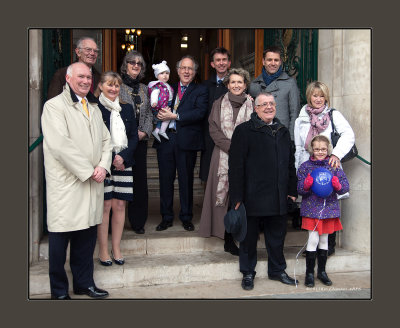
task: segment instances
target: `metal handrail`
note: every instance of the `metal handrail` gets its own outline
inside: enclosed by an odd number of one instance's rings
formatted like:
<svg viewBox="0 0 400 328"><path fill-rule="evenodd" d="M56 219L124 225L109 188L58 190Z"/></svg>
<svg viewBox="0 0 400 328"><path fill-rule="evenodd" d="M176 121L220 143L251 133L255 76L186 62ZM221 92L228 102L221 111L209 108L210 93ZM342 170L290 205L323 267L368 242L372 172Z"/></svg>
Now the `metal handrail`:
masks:
<svg viewBox="0 0 400 328"><path fill-rule="evenodd" d="M35 141L29 148L29 153L35 149L43 140L43 135L40 135Z"/></svg>

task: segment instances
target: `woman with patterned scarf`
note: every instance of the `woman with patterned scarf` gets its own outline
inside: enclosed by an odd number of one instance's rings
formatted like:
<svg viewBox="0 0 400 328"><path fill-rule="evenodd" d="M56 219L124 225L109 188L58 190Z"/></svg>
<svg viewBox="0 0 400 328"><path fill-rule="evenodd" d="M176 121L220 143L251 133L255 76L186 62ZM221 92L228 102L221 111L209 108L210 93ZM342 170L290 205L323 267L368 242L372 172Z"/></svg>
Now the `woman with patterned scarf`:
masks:
<svg viewBox="0 0 400 328"><path fill-rule="evenodd" d="M142 55L136 51L129 51L124 58L121 67L121 74L123 82L120 92L120 99L132 105L138 128L138 135L139 141L134 156L135 166L133 167L134 191L134 199L128 203L128 216L132 229L139 234L144 234L144 228L148 215L148 195L147 172L147 144L153 128L152 122L153 118L149 99L147 86L139 82L144 76L146 66Z"/></svg>
<svg viewBox="0 0 400 328"><path fill-rule="evenodd" d="M332 111L332 116L336 129L341 136L333 150L329 160L331 167L336 168L341 166L341 160L351 149L355 141L355 135L349 123L338 110L334 110L330 107L329 88L323 83L318 81L314 81L307 86L306 93L307 104L303 106L298 117L295 122L294 134L296 150L295 155L295 166L297 171L301 164L309 159L309 154L307 150L311 140L317 135L323 135L327 137L332 144L331 136L332 128L329 112ZM335 244L336 233L329 235L328 256L335 252Z"/></svg>
<svg viewBox="0 0 400 328"><path fill-rule="evenodd" d="M332 125L330 121L329 113L332 109L330 106L329 91L328 87L322 82L316 81L309 84L306 90L307 104L303 106L298 117L295 122L295 139L296 151L295 155L296 163L295 161L296 170L304 162L309 159L308 146L313 137L320 134L327 136L331 143L330 136L332 129ZM332 167L336 167L340 166L340 161L351 149L355 141L354 133L350 125L341 113L337 110L332 110L332 117L337 130L341 136L336 146L334 148L329 163Z"/></svg>
<svg viewBox="0 0 400 328"><path fill-rule="evenodd" d="M245 93L245 91L250 82L249 74L246 70L239 68L238 69L232 68L224 79L224 83L228 89L228 93L222 96L214 102L209 119L209 127L210 135L213 140L215 145L212 155L209 174L205 191L202 211L201 215L199 232L202 237L206 237L215 236L225 240L224 250L234 255L239 256L239 251L231 234L227 233L224 226L224 217L228 210L229 200L228 189L229 191L228 172L228 156L232 135L235 128L240 124L249 120L254 108L253 100Z"/></svg>

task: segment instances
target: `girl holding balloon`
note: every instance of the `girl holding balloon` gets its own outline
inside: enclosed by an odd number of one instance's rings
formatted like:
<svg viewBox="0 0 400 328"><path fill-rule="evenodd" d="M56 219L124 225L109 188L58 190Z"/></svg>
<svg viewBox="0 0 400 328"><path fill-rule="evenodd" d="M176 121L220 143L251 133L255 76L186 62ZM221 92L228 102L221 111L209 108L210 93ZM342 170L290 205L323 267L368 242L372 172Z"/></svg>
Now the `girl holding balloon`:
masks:
<svg viewBox="0 0 400 328"><path fill-rule="evenodd" d="M346 176L343 170L339 167L334 168L329 164L332 151L332 146L329 139L326 136L320 135L313 137L308 147L308 151L310 155L309 160L300 165L297 172L298 182L297 186L299 195L302 195L300 214L302 217L302 228L309 231L309 236L306 251L306 270L305 285L308 287L314 287L314 270L316 258L318 262L318 269L317 278L324 284L328 286L332 285L332 281L329 278L325 270L327 260L328 244L328 234L341 230L343 228L339 218L340 216L340 208L337 194L343 194L349 191L349 184Z"/></svg>

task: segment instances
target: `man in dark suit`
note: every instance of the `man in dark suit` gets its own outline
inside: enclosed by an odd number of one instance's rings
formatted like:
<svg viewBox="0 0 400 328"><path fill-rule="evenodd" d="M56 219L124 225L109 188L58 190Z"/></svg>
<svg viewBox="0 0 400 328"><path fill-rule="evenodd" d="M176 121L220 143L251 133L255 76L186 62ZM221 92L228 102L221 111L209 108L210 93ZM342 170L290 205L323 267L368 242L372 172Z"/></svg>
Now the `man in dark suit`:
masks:
<svg viewBox="0 0 400 328"><path fill-rule="evenodd" d="M155 230L160 231L164 230L172 226L172 222L174 218L173 208L174 188L174 182L177 170L178 176L180 202L181 208L179 216L185 230L193 231L194 227L191 221L193 216L193 188L194 168L198 151L204 148L203 129L203 120L207 111L207 102L208 96L207 89L204 85L192 83L198 67L197 63L192 56L186 55L177 64L177 70L179 78L179 82L173 86L174 90L174 96L172 102L172 109L164 108L159 111L158 118L163 121L170 120L167 134L170 140L162 139L160 144L156 139L153 145L157 152L159 171L160 193L160 205L162 220Z"/></svg>
<svg viewBox="0 0 400 328"><path fill-rule="evenodd" d="M204 138L205 146L201 153L199 178L205 183L207 182L211 158L214 146L214 143L209 133L209 125L208 118L211 112L214 101L223 95L228 91L227 87L222 82L228 71L231 65L230 54L228 50L222 47L213 50L210 55L211 60L210 65L215 69L215 73L213 73L209 79L204 82L208 90L208 111L203 123Z"/></svg>
<svg viewBox="0 0 400 328"><path fill-rule="evenodd" d="M92 75L92 82L90 90L93 94L100 80L101 73L96 70L94 66L97 60L99 50L95 41L95 40L89 37L83 37L77 41L77 45L75 51L77 57L77 61L83 63L87 65L91 71ZM51 81L49 85L48 90L47 99L50 99L60 94L63 90L63 88L66 82L66 72L68 67L64 67L59 69L55 72Z"/></svg>

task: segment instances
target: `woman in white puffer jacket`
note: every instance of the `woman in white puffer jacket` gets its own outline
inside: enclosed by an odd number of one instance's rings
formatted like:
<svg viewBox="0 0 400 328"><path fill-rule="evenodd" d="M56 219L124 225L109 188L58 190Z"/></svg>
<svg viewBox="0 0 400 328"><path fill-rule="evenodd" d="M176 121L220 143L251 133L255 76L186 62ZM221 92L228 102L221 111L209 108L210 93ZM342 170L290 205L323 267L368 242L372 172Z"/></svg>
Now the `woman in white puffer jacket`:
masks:
<svg viewBox="0 0 400 328"><path fill-rule="evenodd" d="M330 123L329 113L332 109L330 106L329 91L328 87L323 83L318 81L314 81L308 85L306 92L307 104L303 106L295 122L294 133L295 147L296 145L295 161L296 171L303 162L308 160L310 155L307 150L308 144L314 136L320 134L325 136L331 141L332 124ZM355 135L350 125L341 113L337 110L332 110L332 117L337 131L341 135L336 145L333 149L329 164L333 167L340 167L340 161L350 150L354 144L355 140Z"/></svg>

